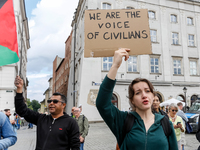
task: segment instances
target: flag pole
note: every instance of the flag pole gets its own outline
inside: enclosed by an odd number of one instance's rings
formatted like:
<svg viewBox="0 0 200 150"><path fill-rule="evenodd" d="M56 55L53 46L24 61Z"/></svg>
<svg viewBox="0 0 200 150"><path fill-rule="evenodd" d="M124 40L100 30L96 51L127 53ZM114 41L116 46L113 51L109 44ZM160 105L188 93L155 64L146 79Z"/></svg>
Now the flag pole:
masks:
<svg viewBox="0 0 200 150"><path fill-rule="evenodd" d="M22 23L22 27L21 40L21 46L20 55L20 59L19 72L19 76L23 79L22 75L21 71L22 73L22 68L21 70L22 66L22 54L23 40L23 25L24 19Z"/></svg>

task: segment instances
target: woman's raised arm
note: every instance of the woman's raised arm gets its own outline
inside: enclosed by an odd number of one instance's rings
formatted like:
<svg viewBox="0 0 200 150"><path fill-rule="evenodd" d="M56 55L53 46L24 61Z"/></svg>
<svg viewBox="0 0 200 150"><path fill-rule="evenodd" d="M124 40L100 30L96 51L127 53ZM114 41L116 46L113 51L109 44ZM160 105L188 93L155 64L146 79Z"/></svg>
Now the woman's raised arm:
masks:
<svg viewBox="0 0 200 150"><path fill-rule="evenodd" d="M122 62L122 57L125 57L125 61L128 60L129 56L129 53L127 53L131 50L127 48L120 48L119 50L115 51L113 63L111 68L108 73L107 77L113 80L115 80L115 79L117 72L117 71L120 66Z"/></svg>

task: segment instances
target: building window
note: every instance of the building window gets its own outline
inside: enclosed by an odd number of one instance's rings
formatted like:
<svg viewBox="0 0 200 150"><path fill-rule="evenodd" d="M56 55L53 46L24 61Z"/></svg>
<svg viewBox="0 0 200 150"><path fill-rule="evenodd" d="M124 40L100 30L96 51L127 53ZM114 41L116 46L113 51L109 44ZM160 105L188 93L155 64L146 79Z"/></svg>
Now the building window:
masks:
<svg viewBox="0 0 200 150"><path fill-rule="evenodd" d="M157 31L155 30L150 30L151 42L157 42Z"/></svg>
<svg viewBox="0 0 200 150"><path fill-rule="evenodd" d="M156 19L155 12L153 11L148 11L149 18L152 19Z"/></svg>
<svg viewBox="0 0 200 150"><path fill-rule="evenodd" d="M128 72L137 72L137 56L130 56L128 60Z"/></svg>
<svg viewBox="0 0 200 150"><path fill-rule="evenodd" d="M102 9L111 9L111 4L107 3L102 3Z"/></svg>
<svg viewBox="0 0 200 150"><path fill-rule="evenodd" d="M193 60L190 60L190 75L197 75L197 61Z"/></svg>
<svg viewBox="0 0 200 150"><path fill-rule="evenodd" d="M171 22L176 23L177 23L177 16L173 14L171 16Z"/></svg>
<svg viewBox="0 0 200 150"><path fill-rule="evenodd" d="M118 107L118 99L116 95L114 94L112 94L111 102L117 109Z"/></svg>
<svg viewBox="0 0 200 150"><path fill-rule="evenodd" d="M159 73L159 58L153 57L150 58L150 63L151 73Z"/></svg>
<svg viewBox="0 0 200 150"><path fill-rule="evenodd" d="M113 61L113 57L104 57L103 60L103 71L109 71L112 65Z"/></svg>
<svg viewBox="0 0 200 150"><path fill-rule="evenodd" d="M193 25L193 18L189 17L187 17L187 25Z"/></svg>
<svg viewBox="0 0 200 150"><path fill-rule="evenodd" d="M172 36L172 44L174 45L178 45L179 43L179 34L178 33L174 33L173 31Z"/></svg>
<svg viewBox="0 0 200 150"><path fill-rule="evenodd" d="M177 75L181 75L181 59L175 59L173 60L174 74Z"/></svg>
<svg viewBox="0 0 200 150"><path fill-rule="evenodd" d="M190 46L195 46L194 43L194 35L190 35L189 33L188 38L189 47Z"/></svg>
<svg viewBox="0 0 200 150"><path fill-rule="evenodd" d="M128 6L127 5L126 9L136 9L134 7Z"/></svg>

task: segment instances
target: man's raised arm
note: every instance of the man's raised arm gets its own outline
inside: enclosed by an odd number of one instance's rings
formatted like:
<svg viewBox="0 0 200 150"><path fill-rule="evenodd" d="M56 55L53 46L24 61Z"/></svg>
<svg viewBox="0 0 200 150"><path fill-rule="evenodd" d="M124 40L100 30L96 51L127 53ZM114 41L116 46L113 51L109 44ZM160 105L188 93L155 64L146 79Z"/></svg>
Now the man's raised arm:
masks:
<svg viewBox="0 0 200 150"><path fill-rule="evenodd" d="M25 118L26 120L27 121L34 124L37 124L38 119L40 114L39 113L32 110L28 108L27 107L27 106L24 101L23 92L23 81L18 75L15 80L15 86L17 87L16 91L15 102L15 109L18 115Z"/></svg>

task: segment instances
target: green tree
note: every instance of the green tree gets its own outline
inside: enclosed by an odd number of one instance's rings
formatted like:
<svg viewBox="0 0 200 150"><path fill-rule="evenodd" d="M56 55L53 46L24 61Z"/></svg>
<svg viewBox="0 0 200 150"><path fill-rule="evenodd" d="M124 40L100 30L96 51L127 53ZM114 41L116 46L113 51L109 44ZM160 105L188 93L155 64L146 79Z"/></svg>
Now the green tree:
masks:
<svg viewBox="0 0 200 150"><path fill-rule="evenodd" d="M31 105L34 111L38 111L38 110L40 107L40 103L36 100L32 100L31 103Z"/></svg>
<svg viewBox="0 0 200 150"><path fill-rule="evenodd" d="M33 108L31 104L31 102L29 98L27 98L26 104L27 102L27 107L32 110L33 110Z"/></svg>

